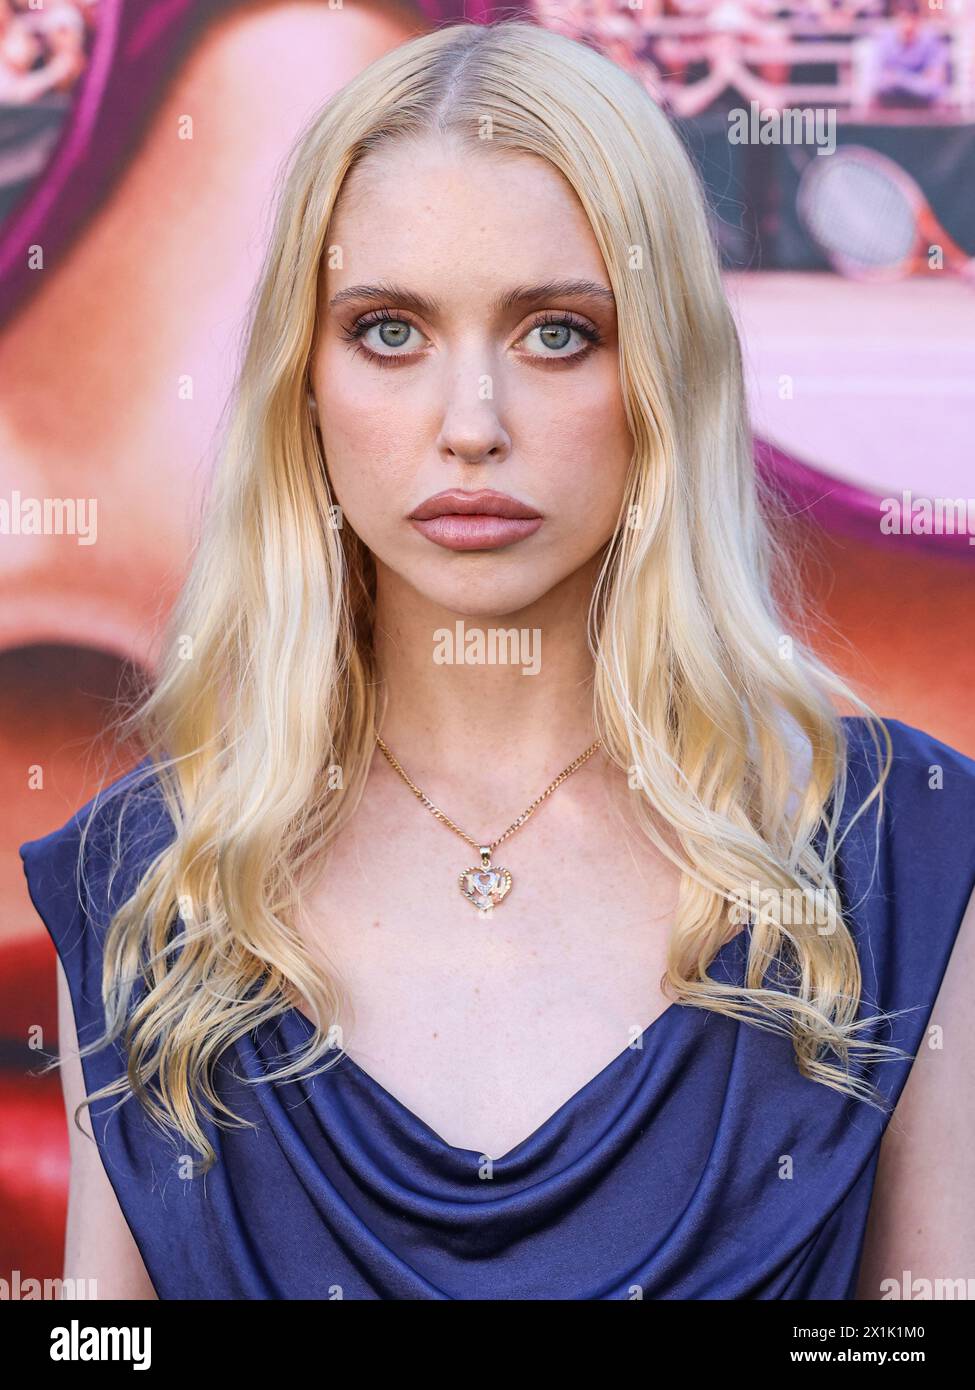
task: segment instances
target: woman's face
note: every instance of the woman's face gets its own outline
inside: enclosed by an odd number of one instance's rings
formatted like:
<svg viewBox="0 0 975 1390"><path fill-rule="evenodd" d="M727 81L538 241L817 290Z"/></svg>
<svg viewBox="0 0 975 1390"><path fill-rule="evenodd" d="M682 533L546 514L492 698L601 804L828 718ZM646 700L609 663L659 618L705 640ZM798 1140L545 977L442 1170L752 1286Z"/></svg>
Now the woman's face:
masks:
<svg viewBox="0 0 975 1390"><path fill-rule="evenodd" d="M320 284L319 328L310 370L329 477L343 516L376 557L379 586L401 583L448 610L469 615L515 613L588 565L593 569L615 528L632 447L620 390L615 304L592 228L570 186L550 164L532 156L475 152L435 137L419 145L400 143L369 155L347 178L332 220ZM503 493L536 520L412 520L421 503L447 490ZM494 501L474 502L490 514Z"/></svg>

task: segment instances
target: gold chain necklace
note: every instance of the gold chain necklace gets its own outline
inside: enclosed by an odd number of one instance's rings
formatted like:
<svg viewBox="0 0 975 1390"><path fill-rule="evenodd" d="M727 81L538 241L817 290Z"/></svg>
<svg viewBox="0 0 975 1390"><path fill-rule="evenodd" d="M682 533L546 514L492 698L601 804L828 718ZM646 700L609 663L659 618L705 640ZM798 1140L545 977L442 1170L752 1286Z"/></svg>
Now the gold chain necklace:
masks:
<svg viewBox="0 0 975 1390"><path fill-rule="evenodd" d="M588 760L602 743L602 739L597 739L586 751L570 764L503 834L489 844L481 844L463 831L414 784L377 732L376 742L389 763L433 815L478 851L481 858L480 866L466 869L459 877L459 887L465 898L484 914L488 913L508 895L513 883L511 872L505 867L491 865L491 853L506 839L524 824L538 806L572 774Z"/></svg>

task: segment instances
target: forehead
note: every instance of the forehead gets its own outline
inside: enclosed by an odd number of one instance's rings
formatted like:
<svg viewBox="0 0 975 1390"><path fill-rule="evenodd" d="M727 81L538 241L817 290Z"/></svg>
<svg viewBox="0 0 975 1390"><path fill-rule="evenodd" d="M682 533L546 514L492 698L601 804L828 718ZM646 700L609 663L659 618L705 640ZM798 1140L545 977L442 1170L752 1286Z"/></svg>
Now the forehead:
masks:
<svg viewBox="0 0 975 1390"><path fill-rule="evenodd" d="M348 173L332 216L328 245L342 249L341 269L326 266L324 273L330 293L348 284L379 276L398 281L423 275L427 281L497 284L499 279L587 277L609 283L593 230L572 186L550 162L537 156L443 136L398 140L369 153Z"/></svg>

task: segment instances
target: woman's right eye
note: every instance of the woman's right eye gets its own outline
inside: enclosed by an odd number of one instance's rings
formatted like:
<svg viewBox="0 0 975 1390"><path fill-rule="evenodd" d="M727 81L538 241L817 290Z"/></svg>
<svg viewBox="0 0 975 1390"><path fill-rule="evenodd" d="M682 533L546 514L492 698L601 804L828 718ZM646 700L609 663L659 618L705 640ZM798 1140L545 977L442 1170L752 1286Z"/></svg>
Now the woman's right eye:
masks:
<svg viewBox="0 0 975 1390"><path fill-rule="evenodd" d="M375 332L376 337L370 345L395 350L406 347L410 333L416 331L412 325L400 320L388 320L383 322L369 326L369 332Z"/></svg>
<svg viewBox="0 0 975 1390"><path fill-rule="evenodd" d="M406 320L385 312L379 312L361 319L343 334L346 339L364 346L368 354L378 358L398 357L406 355L421 345L415 343L410 347L410 334L422 336L416 326Z"/></svg>

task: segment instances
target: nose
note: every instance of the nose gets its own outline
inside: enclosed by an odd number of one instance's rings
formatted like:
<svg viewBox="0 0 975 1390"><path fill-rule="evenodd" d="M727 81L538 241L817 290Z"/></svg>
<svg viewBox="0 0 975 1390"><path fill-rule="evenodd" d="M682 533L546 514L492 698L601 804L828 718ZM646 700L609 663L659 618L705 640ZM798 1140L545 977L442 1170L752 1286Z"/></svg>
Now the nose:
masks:
<svg viewBox="0 0 975 1390"><path fill-rule="evenodd" d="M493 386L490 378L480 377L473 388L468 384L459 386L445 413L437 447L443 460L471 464L502 462L510 455L511 439L499 415L493 396Z"/></svg>

